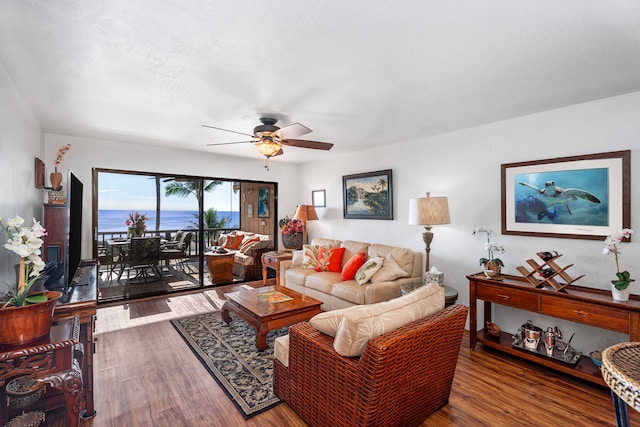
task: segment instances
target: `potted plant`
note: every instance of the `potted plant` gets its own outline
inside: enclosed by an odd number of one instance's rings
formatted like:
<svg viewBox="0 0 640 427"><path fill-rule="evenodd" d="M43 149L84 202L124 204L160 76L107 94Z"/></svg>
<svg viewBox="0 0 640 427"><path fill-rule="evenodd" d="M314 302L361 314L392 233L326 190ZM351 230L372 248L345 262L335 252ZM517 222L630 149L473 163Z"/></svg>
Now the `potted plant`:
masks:
<svg viewBox="0 0 640 427"><path fill-rule="evenodd" d="M15 253L19 256L18 278L15 288L11 285L5 294L5 299L0 306L0 344L11 345L19 345L34 341L48 334L50 329L55 304L62 294L58 292L50 292L30 293L30 289L35 283L44 267L44 263L40 256L43 241L42 237L46 232L39 222L34 219L32 227L22 227L24 221L21 217L17 216L9 219L5 225L0 217L0 227L8 234L8 239L4 247Z"/></svg>
<svg viewBox="0 0 640 427"><path fill-rule="evenodd" d="M619 256L621 253L617 245L624 239L628 239L633 232L633 230L625 228L619 233L609 236L605 240L605 245L602 252L606 255L613 253L615 258L617 279L611 281L612 287L611 287L613 299L619 301L628 301L630 292L629 286L635 279L630 278L630 273L626 270L621 272L619 265Z"/></svg>
<svg viewBox="0 0 640 427"><path fill-rule="evenodd" d="M302 249L303 241L304 224L302 220L291 219L287 216L279 220L279 225L281 230L283 245L288 249L295 249L297 250Z"/></svg>
<svg viewBox="0 0 640 427"><path fill-rule="evenodd" d="M483 232L487 234L485 245L485 250L487 250L488 256L479 259L479 265L484 267L484 272L487 277L491 277L499 275L502 267L504 267L504 263L501 259L494 256L495 251L504 253L504 247L495 241L495 232L491 229L483 227L478 227L473 230L473 235Z"/></svg>
<svg viewBox="0 0 640 427"><path fill-rule="evenodd" d="M131 212L128 219L124 222L128 228L128 233L129 237L142 237L146 229L146 222L149 218L144 214L139 214L139 212Z"/></svg>

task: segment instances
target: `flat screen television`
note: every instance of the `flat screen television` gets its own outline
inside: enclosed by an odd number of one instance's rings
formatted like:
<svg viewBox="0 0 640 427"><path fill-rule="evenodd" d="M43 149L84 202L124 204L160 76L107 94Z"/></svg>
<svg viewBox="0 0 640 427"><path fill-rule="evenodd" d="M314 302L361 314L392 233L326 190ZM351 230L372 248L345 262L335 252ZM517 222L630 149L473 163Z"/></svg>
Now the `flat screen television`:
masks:
<svg viewBox="0 0 640 427"><path fill-rule="evenodd" d="M72 171L69 171L67 182L67 223L65 246L64 273L64 284L66 288L79 283L73 283L81 259L82 241L82 221L83 199L83 184L75 175Z"/></svg>

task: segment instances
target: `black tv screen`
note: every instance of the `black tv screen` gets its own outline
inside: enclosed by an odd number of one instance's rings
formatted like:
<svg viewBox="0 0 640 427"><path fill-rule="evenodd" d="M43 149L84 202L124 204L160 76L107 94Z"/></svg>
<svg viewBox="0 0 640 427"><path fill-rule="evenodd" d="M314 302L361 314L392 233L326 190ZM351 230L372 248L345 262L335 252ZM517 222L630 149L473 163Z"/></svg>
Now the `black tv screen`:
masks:
<svg viewBox="0 0 640 427"><path fill-rule="evenodd" d="M65 286L71 286L77 269L80 263L81 258L82 240L82 219L83 197L83 183L69 170L67 184L67 224L65 262Z"/></svg>

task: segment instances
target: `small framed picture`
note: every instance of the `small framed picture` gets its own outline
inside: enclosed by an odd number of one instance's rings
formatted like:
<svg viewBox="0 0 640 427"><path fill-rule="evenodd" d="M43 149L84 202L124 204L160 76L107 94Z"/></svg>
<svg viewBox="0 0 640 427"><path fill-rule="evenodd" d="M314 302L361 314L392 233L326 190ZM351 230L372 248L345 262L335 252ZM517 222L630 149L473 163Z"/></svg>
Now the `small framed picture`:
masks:
<svg viewBox="0 0 640 427"><path fill-rule="evenodd" d="M326 207L326 202L325 198L326 194L325 190L315 190L313 191L312 192L312 205L315 207Z"/></svg>
<svg viewBox="0 0 640 427"><path fill-rule="evenodd" d="M249 218L253 218L253 204L248 204L247 207L247 217Z"/></svg>
<svg viewBox="0 0 640 427"><path fill-rule="evenodd" d="M269 191L269 187L263 187L258 189L258 218L270 218L270 208L269 204L270 198Z"/></svg>

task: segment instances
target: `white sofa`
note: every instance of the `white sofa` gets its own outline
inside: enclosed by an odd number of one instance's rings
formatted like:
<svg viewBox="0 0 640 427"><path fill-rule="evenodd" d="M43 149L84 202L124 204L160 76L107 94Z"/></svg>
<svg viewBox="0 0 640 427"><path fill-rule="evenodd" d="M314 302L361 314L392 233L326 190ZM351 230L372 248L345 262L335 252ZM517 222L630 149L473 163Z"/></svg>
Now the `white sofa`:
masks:
<svg viewBox="0 0 640 427"><path fill-rule="evenodd" d="M241 242L237 249L229 248L225 248L234 254L234 263L232 271L235 280L256 280L261 278L262 270L262 263L261 258L263 253L268 251L273 250L273 241L269 235L260 234L246 231L233 231L233 232L221 235L218 240L218 246L225 247L227 240L231 236L242 236ZM255 238L257 241L252 242Z"/></svg>
<svg viewBox="0 0 640 427"><path fill-rule="evenodd" d="M406 275L403 277L388 281L377 281L375 273L370 282L360 285L354 280L343 281L340 272L323 271L319 272L312 268L302 268L303 251L293 251L293 259L280 262L280 278L282 285L323 302L322 309L327 311L345 308L356 305L369 304L385 301L401 296L401 285L422 283L422 253L413 251L407 248L353 241L344 241L321 238L314 238L310 245L323 246L330 248L344 247L345 251L342 259L342 268L357 253L364 252L367 257L378 256L382 257L391 256Z"/></svg>

